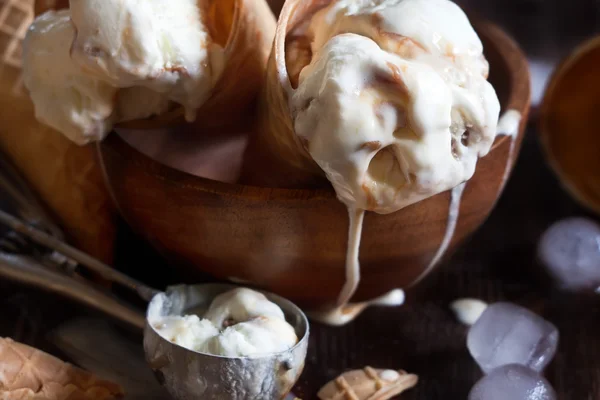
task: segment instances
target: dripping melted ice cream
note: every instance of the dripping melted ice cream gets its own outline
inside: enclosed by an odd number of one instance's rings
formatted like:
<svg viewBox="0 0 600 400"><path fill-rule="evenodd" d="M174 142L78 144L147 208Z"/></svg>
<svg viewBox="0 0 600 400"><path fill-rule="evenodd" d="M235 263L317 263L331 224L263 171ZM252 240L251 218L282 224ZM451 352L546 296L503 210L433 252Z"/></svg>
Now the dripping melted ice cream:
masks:
<svg viewBox="0 0 600 400"><path fill-rule="evenodd" d="M73 0L69 10L50 11L38 17L28 31L24 45L24 82L30 92L38 119L61 132L79 145L104 138L115 123L159 115L175 104L184 107L187 121L194 120L196 110L205 102L221 73L223 61L222 47L212 41L204 22L205 10L200 9L196 0L179 0L168 2L160 0L139 1L129 0Z"/></svg>
<svg viewBox="0 0 600 400"><path fill-rule="evenodd" d="M372 303L348 305L360 281L358 254L364 212L392 213L425 199L449 190L453 192L447 232L432 265L441 258L452 238L464 185L474 174L478 159L488 154L496 137L500 106L495 90L488 81L489 65L483 54L482 43L462 10L449 0L334 0L304 20L289 33L286 42L286 64L292 87L290 109L297 138L331 181L338 197L349 209L350 223L345 283L336 308L317 315L317 319L330 324L345 324L350 311L362 309Z"/></svg>
<svg viewBox="0 0 600 400"><path fill-rule="evenodd" d="M294 329L286 320L283 312L279 306L269 300L261 293L249 289L241 288L227 292L216 297L202 318L195 315L153 317L149 322L162 337L174 343L191 350L208 354L231 357L256 357L285 351L295 346L298 340Z"/></svg>

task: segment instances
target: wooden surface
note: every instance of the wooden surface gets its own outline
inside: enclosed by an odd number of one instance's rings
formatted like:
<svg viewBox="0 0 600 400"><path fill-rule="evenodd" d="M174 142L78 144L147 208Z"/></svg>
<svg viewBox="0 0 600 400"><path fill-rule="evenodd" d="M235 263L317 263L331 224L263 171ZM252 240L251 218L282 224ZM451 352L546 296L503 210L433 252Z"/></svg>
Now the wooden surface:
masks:
<svg viewBox="0 0 600 400"><path fill-rule="evenodd" d="M313 323L306 369L297 388L297 394L308 400L312 400L319 387L344 370L364 366L402 368L420 375L421 380L417 388L401 397L406 400L434 400L465 399L470 387L481 376L478 369L466 351L466 328L457 323L448 309L448 303L458 298L469 296L491 301L506 300L529 306L559 326L561 338L557 357L547 370L547 375L559 393L559 400L594 400L600 398L600 299L561 294L546 287L534 267L535 244L543 231L559 218L575 215L586 215L561 189L542 157L534 129L530 129L513 177L492 216L464 247L408 296L408 304L400 309L370 309L353 324L345 328L327 328ZM0 283L0 335L8 335L52 351L57 351L45 341L45 335L61 320L86 311L51 297L30 292L6 283ZM157 286L178 282L179 278L162 264L150 249L138 243L122 230L118 257L120 268L129 272L137 271L137 276Z"/></svg>
<svg viewBox="0 0 600 400"><path fill-rule="evenodd" d="M399 309L369 310L352 325L340 330L313 325L307 366L297 391L306 400L312 400L318 387L344 370L364 366L403 368L420 375L421 381L417 388L400 398L407 400L463 400L480 373L465 348L466 329L456 322L446 306L457 297L473 296L490 301L507 300L530 306L556 324L562 333L558 353L546 375L558 391L560 400L597 400L600 396L600 299L591 297L564 295L547 288L541 282L534 266L535 244L543 230L559 218L587 214L567 196L545 164L537 140L535 127L531 127L524 142L522 153L510 183L491 217L466 245L420 285L417 292L409 293L409 305ZM559 47L560 53L598 27L599 4L594 0L567 2L544 0L469 0L464 2L504 23L534 56L545 55ZM88 312L52 297L33 292L0 281L0 335L13 337L61 355L46 341L46 334L58 323L72 316ZM118 266L123 270L136 271L139 277L157 286L178 282L181 278L165 266L149 248L132 239L129 233L122 229L119 244Z"/></svg>
<svg viewBox="0 0 600 400"><path fill-rule="evenodd" d="M320 306L336 301L344 282L348 223L347 209L335 198L333 190L291 190L262 188L216 182L185 174L160 164L136 151L113 133L98 147L113 195L124 217L134 229L157 247L175 266L187 272L200 271L223 279L234 278L253 283L305 306ZM451 192L446 192L389 215L366 214L360 253L362 279L355 300L371 299L393 289L409 287L427 273L429 264L441 245L447 226ZM479 161L475 175L468 183L462 199L458 224L450 245L450 251L482 224L492 209L503 186L503 179L506 168L511 168L510 137L499 137L490 153ZM515 44L494 25L480 21L476 26L486 48L486 54L491 66L490 80L496 88L504 110L513 109L523 112L524 122L529 112L529 76L524 56ZM518 135L517 152L523 136ZM180 140L174 133L170 140Z"/></svg>

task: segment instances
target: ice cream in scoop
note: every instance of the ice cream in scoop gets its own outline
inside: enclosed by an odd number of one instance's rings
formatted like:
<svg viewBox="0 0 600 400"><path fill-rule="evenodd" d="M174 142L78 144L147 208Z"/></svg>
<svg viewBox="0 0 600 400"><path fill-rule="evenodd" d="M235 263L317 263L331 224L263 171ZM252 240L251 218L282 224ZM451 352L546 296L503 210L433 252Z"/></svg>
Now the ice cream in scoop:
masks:
<svg viewBox="0 0 600 400"><path fill-rule="evenodd" d="M286 321L284 313L279 306L272 302L263 294L246 288L239 288L224 293L216 297L204 315L202 319L196 315L154 317L150 322L161 336L174 343L192 350L204 353L229 357L258 357L264 355L286 351L296 345L298 341L294 328Z"/></svg>
<svg viewBox="0 0 600 400"><path fill-rule="evenodd" d="M154 0L150 1L94 0L71 1L71 18L77 34L72 43L71 50L72 59L83 71L115 87L145 87L176 103L184 106L188 120L193 120L196 111L208 97L223 68L223 48L212 40L205 22L207 10L202 8L197 0L180 0L174 1Z"/></svg>
<svg viewBox="0 0 600 400"><path fill-rule="evenodd" d="M350 207L384 213L393 212L423 199L453 188L473 177L478 158L488 153L495 139L500 107L494 88L487 82L488 65L483 56L482 44L460 8L448 0L402 0L356 1L339 0L314 15L304 34L311 37L311 62L301 70L291 104L295 131L311 156L326 174L340 199Z"/></svg>

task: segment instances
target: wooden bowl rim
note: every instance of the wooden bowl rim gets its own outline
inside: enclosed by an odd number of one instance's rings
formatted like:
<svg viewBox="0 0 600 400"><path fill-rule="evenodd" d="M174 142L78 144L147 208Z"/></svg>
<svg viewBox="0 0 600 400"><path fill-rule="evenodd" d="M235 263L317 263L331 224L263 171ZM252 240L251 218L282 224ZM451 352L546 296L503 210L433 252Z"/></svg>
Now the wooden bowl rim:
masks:
<svg viewBox="0 0 600 400"><path fill-rule="evenodd" d="M113 150L126 154L131 163L137 165L148 174L154 175L156 178L189 190L229 197L260 200L296 201L317 200L329 200L337 198L333 188L319 189L297 189L269 188L233 183L226 183L190 174L165 165L147 156L128 144L117 134L113 132L105 141L97 143L97 150L104 174L108 177L102 154L103 148L108 146ZM512 109L517 110L523 114L522 126L526 122L530 100L530 74L527 60L525 55L518 45L505 31L495 24L485 19L476 18L471 21L476 30L480 32L485 31L487 37L495 46L502 59L506 64L507 75L509 86L509 97L504 111ZM490 153L507 141L513 139L507 136L503 136L496 139Z"/></svg>
<svg viewBox="0 0 600 400"><path fill-rule="evenodd" d="M553 130L550 120L551 110L555 101L554 94L557 88L561 83L561 77L563 76L584 57L593 51L600 51L600 35L589 38L578 45L571 53L561 60L550 76L545 90L540 108L538 119L539 125L539 139L548 164L557 177L562 187L581 205L588 210L596 213L600 213L600 206L587 199L580 189L578 185L571 182L571 178L564 170L551 148L549 141Z"/></svg>

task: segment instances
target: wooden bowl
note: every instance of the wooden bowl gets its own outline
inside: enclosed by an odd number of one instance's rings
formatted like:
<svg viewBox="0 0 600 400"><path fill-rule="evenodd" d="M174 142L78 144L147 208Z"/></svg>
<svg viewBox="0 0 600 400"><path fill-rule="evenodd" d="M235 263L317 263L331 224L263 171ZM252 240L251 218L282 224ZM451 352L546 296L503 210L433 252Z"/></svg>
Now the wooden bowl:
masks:
<svg viewBox="0 0 600 400"><path fill-rule="evenodd" d="M307 307L318 306L335 301L344 282L348 221L347 209L336 199L333 190L288 190L263 188L224 183L194 176L161 164L142 154L113 133L99 147L99 153L114 198L124 217L134 229L163 253L174 267L210 274L219 278L247 281ZM395 288L408 288L423 278L445 235L451 194L446 192L390 215L377 215L371 212L366 216L360 252L362 279L355 300L373 298ZM498 93L503 110L513 109L522 113L523 117L515 149L515 157L510 157L511 137L499 137L489 155L479 161L476 173L467 185L460 208L460 216L449 252L477 229L490 214L505 184L505 176L512 168L523 137L530 105L530 85L527 61L520 49L503 31L491 23L480 21L473 23L484 44L491 67L490 79Z"/></svg>

